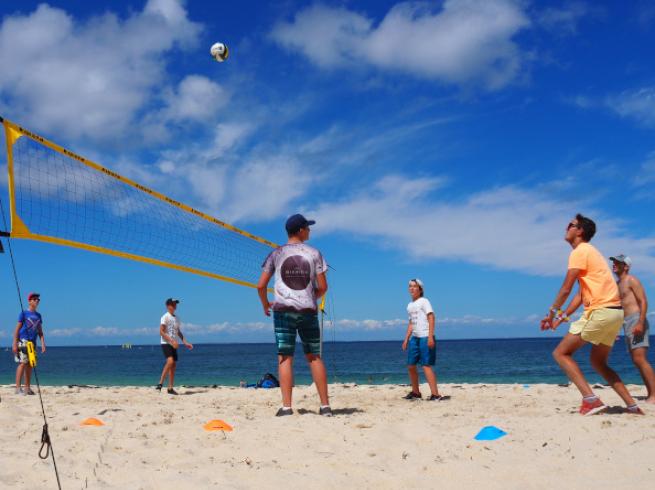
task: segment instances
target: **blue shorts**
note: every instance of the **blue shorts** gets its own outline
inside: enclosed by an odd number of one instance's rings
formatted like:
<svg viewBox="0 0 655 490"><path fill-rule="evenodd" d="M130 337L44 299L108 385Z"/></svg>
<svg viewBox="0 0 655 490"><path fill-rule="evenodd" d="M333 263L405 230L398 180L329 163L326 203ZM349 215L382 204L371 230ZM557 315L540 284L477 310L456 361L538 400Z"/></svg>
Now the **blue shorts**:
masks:
<svg viewBox="0 0 655 490"><path fill-rule="evenodd" d="M409 365L414 365L419 364L425 366L434 366L436 359L436 342L434 348L430 349L428 346L428 337L416 337L412 336L409 341L407 350L408 354L407 363Z"/></svg>
<svg viewBox="0 0 655 490"><path fill-rule="evenodd" d="M303 350L305 354L320 354L320 329L318 321L318 317L316 313L279 312L277 310L274 314L274 326L278 352L279 355L290 356L294 356L296 341L296 336L299 335L303 346Z"/></svg>

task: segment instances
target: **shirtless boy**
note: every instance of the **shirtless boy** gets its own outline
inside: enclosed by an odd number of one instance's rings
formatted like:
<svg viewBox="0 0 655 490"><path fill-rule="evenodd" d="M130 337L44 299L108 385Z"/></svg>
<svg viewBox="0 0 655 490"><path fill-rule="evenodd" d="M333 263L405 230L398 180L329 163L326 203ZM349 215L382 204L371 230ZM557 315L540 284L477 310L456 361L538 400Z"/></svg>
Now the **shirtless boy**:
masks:
<svg viewBox="0 0 655 490"><path fill-rule="evenodd" d="M650 329L647 317L648 301L643 287L639 279L630 273L632 263L631 258L622 254L610 258L613 265L612 269L616 276L625 317L623 326L626 342L634 364L638 369L643 379L647 389L647 395L646 402L655 404L655 372L647 359Z"/></svg>

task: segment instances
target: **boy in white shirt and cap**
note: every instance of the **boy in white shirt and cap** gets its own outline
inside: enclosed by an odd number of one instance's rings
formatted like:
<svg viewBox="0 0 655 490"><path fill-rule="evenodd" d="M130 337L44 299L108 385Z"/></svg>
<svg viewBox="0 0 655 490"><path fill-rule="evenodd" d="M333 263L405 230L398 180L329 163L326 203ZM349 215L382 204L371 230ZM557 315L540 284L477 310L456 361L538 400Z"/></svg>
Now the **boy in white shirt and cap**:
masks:
<svg viewBox="0 0 655 490"><path fill-rule="evenodd" d="M177 350L179 346L177 339L178 337L189 350L193 349L193 345L185 340L180 327L181 323L176 313L177 305L181 302L177 299L169 298L165 301L167 311L162 317L160 323L160 341L163 353L166 360L159 383L156 387L157 390L161 390L166 379L168 376L169 382L167 393L173 395L179 395L174 388L174 382L176 367L178 356Z"/></svg>
<svg viewBox="0 0 655 490"><path fill-rule="evenodd" d="M419 279L411 279L409 283L409 292L412 300L407 307L409 322L402 349L408 352L408 369L412 390L404 398L410 400L421 398L419 387L417 364L421 364L426 379L431 391L431 396L426 400L433 401L445 400L449 397L441 396L438 391L436 376L433 369L436 358L436 342L434 334L435 322L435 315L429 300L424 297L423 282Z"/></svg>

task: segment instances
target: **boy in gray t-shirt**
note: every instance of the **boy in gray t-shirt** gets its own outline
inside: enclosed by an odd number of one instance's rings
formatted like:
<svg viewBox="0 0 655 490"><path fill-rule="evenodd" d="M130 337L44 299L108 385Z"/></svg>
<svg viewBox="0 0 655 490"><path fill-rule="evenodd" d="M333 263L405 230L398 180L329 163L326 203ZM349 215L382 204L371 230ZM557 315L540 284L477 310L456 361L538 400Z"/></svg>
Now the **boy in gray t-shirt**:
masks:
<svg viewBox="0 0 655 490"><path fill-rule="evenodd" d="M316 222L306 220L301 214L290 216L286 223L288 243L271 252L264 262L258 286L258 293L265 313L268 317L272 308L278 353L280 386L282 394L283 406L277 411L277 416L292 415L293 359L295 350L296 336L299 335L321 402L319 413L326 416L332 415L329 404L326 369L320 355L320 332L317 313L317 302L327 291L326 269L327 265L320 252L314 248L303 243L309 239L310 227ZM273 304L269 303L267 291L269 280L275 276L275 298Z"/></svg>

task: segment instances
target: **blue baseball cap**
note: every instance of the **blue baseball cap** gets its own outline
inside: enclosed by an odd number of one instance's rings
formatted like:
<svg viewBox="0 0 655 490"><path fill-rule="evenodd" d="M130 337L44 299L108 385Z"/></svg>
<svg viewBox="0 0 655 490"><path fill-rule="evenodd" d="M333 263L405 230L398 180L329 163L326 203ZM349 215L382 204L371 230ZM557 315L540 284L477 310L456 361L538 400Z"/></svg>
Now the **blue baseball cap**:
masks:
<svg viewBox="0 0 655 490"><path fill-rule="evenodd" d="M301 229L311 225L313 225L317 222L313 220L307 220L303 215L299 214L295 214L288 218L285 225L287 233L291 234L296 233Z"/></svg>

